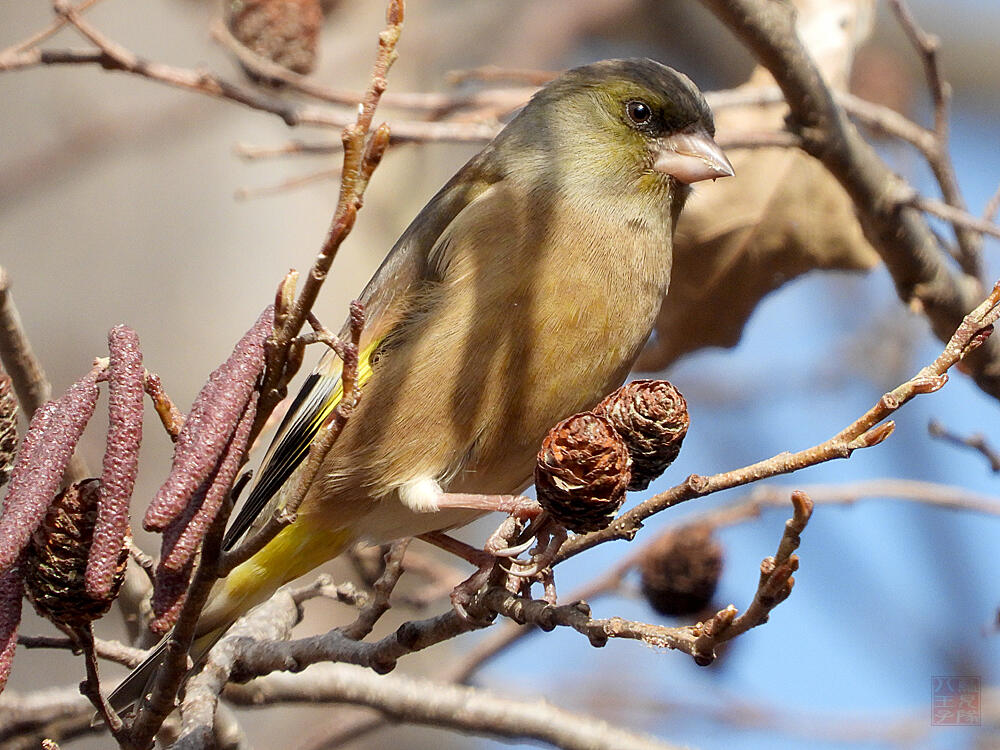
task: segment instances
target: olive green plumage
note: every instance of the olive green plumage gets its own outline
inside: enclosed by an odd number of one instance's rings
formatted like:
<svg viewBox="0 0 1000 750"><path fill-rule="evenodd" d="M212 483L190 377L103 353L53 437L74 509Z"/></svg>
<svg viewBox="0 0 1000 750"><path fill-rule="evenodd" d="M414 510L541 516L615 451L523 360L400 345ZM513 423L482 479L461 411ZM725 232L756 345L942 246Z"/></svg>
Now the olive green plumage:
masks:
<svg viewBox="0 0 1000 750"><path fill-rule="evenodd" d="M474 157L430 200L397 242L361 295L368 317L361 350L371 349L371 375L363 386L363 398L324 461L292 524L270 545L220 583L201 620L202 633L219 632L280 585L331 558L355 541L382 542L465 524L483 512L438 504L442 493L510 494L529 485L538 448L549 427L570 415L590 408L624 380L650 331L669 282L673 225L693 181L729 175L732 169L714 142L712 116L702 96L686 76L650 60L609 60L571 70L544 87L487 147ZM314 414L337 395L338 360L327 355L294 404L225 541L230 547L273 512L297 478L290 456L313 435Z"/></svg>

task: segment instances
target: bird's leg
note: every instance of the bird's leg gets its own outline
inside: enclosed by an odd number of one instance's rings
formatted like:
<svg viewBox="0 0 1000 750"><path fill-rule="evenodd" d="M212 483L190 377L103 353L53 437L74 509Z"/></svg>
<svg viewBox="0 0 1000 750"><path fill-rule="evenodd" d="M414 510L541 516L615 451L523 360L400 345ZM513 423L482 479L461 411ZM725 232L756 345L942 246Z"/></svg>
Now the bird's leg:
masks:
<svg viewBox="0 0 1000 750"><path fill-rule="evenodd" d="M537 502L529 498L518 495L491 495L464 493L449 493L441 492L436 499L437 509L466 509L499 512L514 516L525 521L532 520L540 514L542 509Z"/></svg>
<svg viewBox="0 0 1000 750"><path fill-rule="evenodd" d="M399 489L398 494L400 501L414 512L421 513L455 509L505 513L522 523L538 518L543 511L537 502L519 495L495 495L464 493L446 493L434 479L425 477L408 483ZM525 551L530 545L530 540L525 548L497 547L489 551L498 557L515 557Z"/></svg>
<svg viewBox="0 0 1000 750"><path fill-rule="evenodd" d="M537 502L519 495L493 495L444 492L436 482L427 478L410 483L399 490L399 496L403 504L418 512L429 512L454 509L501 512L508 516L480 551L439 531L425 534L419 537L477 566L477 571L453 590L451 597L454 608L463 618L473 620L468 609L478 593L497 570L499 558L512 559L532 548L532 559L524 562L513 560L509 568L502 568L507 574L507 585L519 589L548 569L566 536L565 530L551 522ZM551 587L550 581L544 581L547 593Z"/></svg>

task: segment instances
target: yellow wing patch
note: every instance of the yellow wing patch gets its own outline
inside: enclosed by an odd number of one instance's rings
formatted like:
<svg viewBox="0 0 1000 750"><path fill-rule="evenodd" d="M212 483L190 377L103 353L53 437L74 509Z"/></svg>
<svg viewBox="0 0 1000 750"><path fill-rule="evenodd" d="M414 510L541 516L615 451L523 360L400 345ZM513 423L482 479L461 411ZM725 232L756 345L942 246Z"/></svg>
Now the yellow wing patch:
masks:
<svg viewBox="0 0 1000 750"><path fill-rule="evenodd" d="M343 396L343 380L340 379L326 401L313 417L310 423L310 431L313 435L326 423L342 400ZM372 371L371 357L382 340L376 340L369 344L360 354L357 375L357 387L363 387L371 377Z"/></svg>

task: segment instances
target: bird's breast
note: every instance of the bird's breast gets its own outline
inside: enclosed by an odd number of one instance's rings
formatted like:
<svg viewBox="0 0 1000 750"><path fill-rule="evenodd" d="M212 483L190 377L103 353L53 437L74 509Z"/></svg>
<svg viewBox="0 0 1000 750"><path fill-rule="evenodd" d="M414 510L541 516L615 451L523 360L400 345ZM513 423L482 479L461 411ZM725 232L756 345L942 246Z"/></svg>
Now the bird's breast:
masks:
<svg viewBox="0 0 1000 750"><path fill-rule="evenodd" d="M489 205L499 216L471 216L470 227L457 234L442 261L442 278L425 291L420 309L378 364L358 410L352 418L327 466L330 479L327 493L389 497L402 485L424 477L436 480L447 491L493 494L517 492L530 481L536 452L546 432L561 419L591 407L624 380L651 329L669 278L671 240L667 217L631 213L622 205L594 203L545 208L514 199ZM493 230L476 235L485 225Z"/></svg>

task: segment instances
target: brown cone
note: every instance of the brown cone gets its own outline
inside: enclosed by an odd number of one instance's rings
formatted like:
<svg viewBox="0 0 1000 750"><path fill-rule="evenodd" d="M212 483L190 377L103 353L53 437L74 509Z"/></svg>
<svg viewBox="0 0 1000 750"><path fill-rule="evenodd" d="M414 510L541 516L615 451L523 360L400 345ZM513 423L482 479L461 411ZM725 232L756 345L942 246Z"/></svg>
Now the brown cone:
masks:
<svg viewBox="0 0 1000 750"><path fill-rule="evenodd" d="M645 549L640 561L642 591L650 605L659 613L670 616L696 614L708 606L715 592L723 567L723 548L713 537L711 529L705 525L695 524L668 531L655 540Z"/></svg>
<svg viewBox="0 0 1000 750"><path fill-rule="evenodd" d="M554 518L568 529L578 533L599 530L608 526L623 503L627 486L630 480L630 459L624 442L606 418L586 411L566 419L551 429L545 438L537 457L535 480L538 501Z"/></svg>
<svg viewBox="0 0 1000 750"><path fill-rule="evenodd" d="M79 628L104 615L110 608L123 582L129 554L128 536L123 544L109 595L105 597L93 597L86 592L85 575L97 514L97 506L100 484L98 479L87 479L69 486L59 494L49 508L42 523L33 534L28 548L24 571L27 595L40 615L59 625L70 628Z"/></svg>
<svg viewBox="0 0 1000 750"><path fill-rule="evenodd" d="M314 69L317 57L318 39L323 17L319 0L231 0L226 7L226 23L231 32L242 44L255 53L295 73L308 74Z"/></svg>
<svg viewBox="0 0 1000 750"><path fill-rule="evenodd" d="M594 409L595 413L607 417L626 443L632 460L632 478L627 489L634 491L646 489L651 481L659 477L678 455L689 424L686 401L677 389L666 380L635 380L623 386L608 396Z"/></svg>

